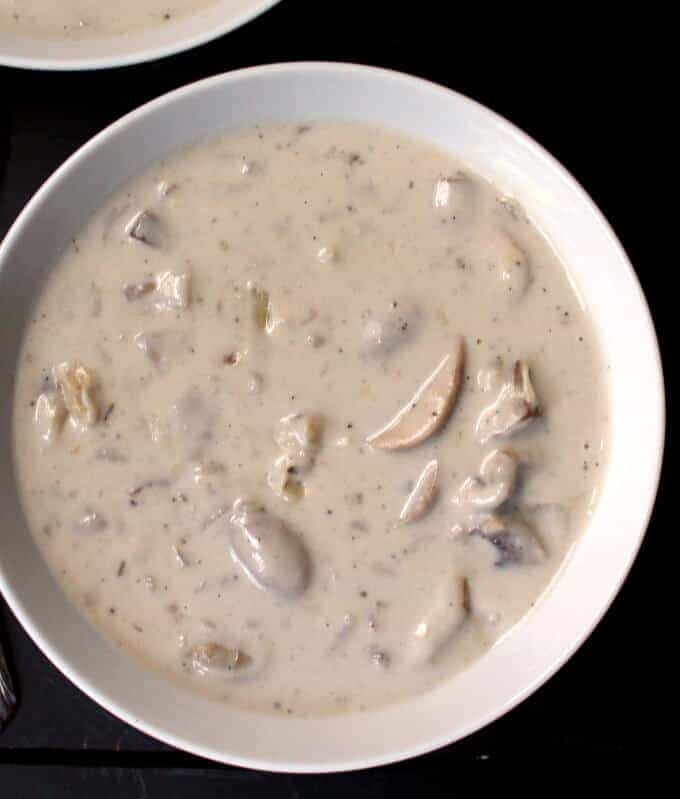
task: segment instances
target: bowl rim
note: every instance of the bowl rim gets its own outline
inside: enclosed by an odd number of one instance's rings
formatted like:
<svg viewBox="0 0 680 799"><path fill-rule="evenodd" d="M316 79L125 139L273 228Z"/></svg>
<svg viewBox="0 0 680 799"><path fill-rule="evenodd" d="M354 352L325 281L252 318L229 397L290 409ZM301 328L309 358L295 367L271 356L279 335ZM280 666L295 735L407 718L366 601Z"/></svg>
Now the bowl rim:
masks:
<svg viewBox="0 0 680 799"><path fill-rule="evenodd" d="M148 102L113 122L80 147L42 184L23 209L0 244L0 270L6 254L30 224L34 209L41 204L60 180L104 141L149 115L187 95L213 85L232 83L251 76L260 77L288 72L298 76L308 72L361 73L370 78L398 81L412 88L437 92L471 105L503 126L506 132L519 139L533 150L575 190L581 202L585 204L601 226L635 290L637 307L653 350L656 381L653 388L658 424L656 429L654 473L650 476L648 502L641 516L643 522L625 563L612 582L611 590L580 632L544 670L501 705L454 731L386 755L370 755L349 761L335 760L327 762L273 762L258 755L248 757L234 756L193 742L190 738L168 732L152 723L139 718L100 691L87 676L70 667L68 659L52 648L24 608L5 576L0 562L0 590L12 612L41 651L64 676L109 713L149 736L182 750L213 761L254 769L290 773L327 773L351 771L398 762L430 752L464 738L499 718L522 702L538 689L572 657L590 635L614 601L630 571L644 538L656 501L664 454L666 423L666 408L663 370L658 341L649 307L632 264L606 218L581 185L561 163L531 137L506 119L484 105L453 90L428 80L393 70L351 63L327 61L304 61L261 65L227 72L188 84Z"/></svg>
<svg viewBox="0 0 680 799"><path fill-rule="evenodd" d="M177 29L177 35L173 40L158 44L132 46L119 54L94 54L71 57L18 55L6 53L0 47L0 66L28 70L60 72L89 71L130 66L158 60L190 50L215 40L241 27L279 4L283 0L250 0L246 9L232 16L226 16L221 24L209 25L202 31L195 33L181 33L187 22L195 18L197 14L188 14L177 19L174 24ZM85 40L91 47L92 52L96 53L106 41L120 41L130 37L137 38L149 35L152 37L159 28L154 27L130 34L122 34L111 37L96 37L90 40ZM37 47L53 40L34 36L19 36L19 40L31 43L35 42Z"/></svg>

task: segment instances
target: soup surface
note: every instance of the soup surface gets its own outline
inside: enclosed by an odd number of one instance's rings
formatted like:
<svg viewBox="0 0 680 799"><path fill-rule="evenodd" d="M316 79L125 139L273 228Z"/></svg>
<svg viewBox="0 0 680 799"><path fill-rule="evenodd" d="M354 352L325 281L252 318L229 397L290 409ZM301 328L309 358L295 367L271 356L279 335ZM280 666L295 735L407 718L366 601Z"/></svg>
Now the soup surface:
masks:
<svg viewBox="0 0 680 799"><path fill-rule="evenodd" d="M605 466L607 446L606 371L589 318L560 261L514 200L432 147L370 126L328 122L265 126L204 142L165 160L109 198L63 254L38 298L19 358L15 404L16 467L27 519L45 558L71 600L114 645L195 690L254 710L302 714L355 710L404 699L450 677L486 651L536 603L587 522Z"/></svg>
<svg viewBox="0 0 680 799"><path fill-rule="evenodd" d="M217 0L117 0L111 3L104 0L16 0L0 0L0 30L30 36L78 39L125 34L169 23L178 18L192 14L214 4ZM243 5L242 0L234 0L234 6Z"/></svg>

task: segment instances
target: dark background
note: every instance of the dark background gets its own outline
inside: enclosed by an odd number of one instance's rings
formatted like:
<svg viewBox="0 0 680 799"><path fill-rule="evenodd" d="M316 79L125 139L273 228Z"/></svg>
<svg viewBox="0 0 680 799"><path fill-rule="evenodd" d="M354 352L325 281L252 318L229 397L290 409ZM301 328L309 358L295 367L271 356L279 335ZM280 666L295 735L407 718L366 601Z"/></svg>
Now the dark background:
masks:
<svg viewBox="0 0 680 799"><path fill-rule="evenodd" d="M160 62L117 70L78 74L35 73L0 68L0 236L4 235L23 205L60 163L91 136L124 113L162 93L203 77L252 64L296 60L344 60L390 67L439 82L480 101L510 119L552 152L582 183L611 222L633 262L653 312L662 343L673 340L667 268L651 256L654 205L649 200L657 145L656 112L651 88L658 80L655 54L640 48L647 35L644 9L617 10L616 23L568 8L528 13L513 4L462 9L447 1L404 5L382 0L347 0L335 4L312 0L286 0L261 18L211 44ZM140 734L103 711L61 676L33 645L0 600L0 633L8 644L22 699L18 714L0 738L0 798L93 796L106 797L244 796L337 797L353 792L372 797L419 794L436 797L486 793L484 786L529 787L538 768L547 765L561 786L574 782L587 794L625 795L629 769L643 770L661 746L653 731L668 698L657 661L663 654L657 581L665 535L677 535L677 524L665 528L668 489L663 483L656 510L637 561L613 607L585 645L551 681L509 715L463 741L426 757L368 772L332 776L292 776L261 774L212 764L175 751Z"/></svg>

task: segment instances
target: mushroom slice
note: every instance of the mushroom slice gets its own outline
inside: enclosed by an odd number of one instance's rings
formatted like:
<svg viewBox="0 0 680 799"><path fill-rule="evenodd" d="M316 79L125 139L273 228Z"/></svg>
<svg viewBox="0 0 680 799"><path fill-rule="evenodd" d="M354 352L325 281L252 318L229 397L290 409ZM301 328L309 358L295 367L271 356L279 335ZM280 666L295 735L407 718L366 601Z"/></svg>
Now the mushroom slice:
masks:
<svg viewBox="0 0 680 799"><path fill-rule="evenodd" d="M252 666L252 658L244 652L237 648L226 647L214 642L195 645L190 652L190 666L193 672L201 676L212 674L218 674L222 676L232 676Z"/></svg>
<svg viewBox="0 0 680 799"><path fill-rule="evenodd" d="M494 438L511 436L527 427L533 419L541 416L541 411L536 393L532 384L529 367L526 361L517 360L514 365L512 382L506 384L502 387L498 396L494 403L483 410L478 419L476 426L476 434L481 443L485 443Z"/></svg>
<svg viewBox="0 0 680 799"><path fill-rule="evenodd" d="M230 553L233 559L242 569L253 585L282 599L295 599L304 592L310 580L310 566L308 554L300 539L292 533L282 520L261 509L239 499L234 504L230 520Z"/></svg>
<svg viewBox="0 0 680 799"><path fill-rule="evenodd" d="M399 518L401 524L411 523L421 518L430 510L437 496L438 461L435 459L428 462L424 468L416 484L402 508Z"/></svg>
<svg viewBox="0 0 680 799"><path fill-rule="evenodd" d="M99 409L94 397L94 393L96 386L96 380L93 372L79 361L75 360L63 362L54 368L55 381L62 395L65 406L74 424L81 429L85 429L95 424L99 417Z"/></svg>
<svg viewBox="0 0 680 799"><path fill-rule="evenodd" d="M170 271L161 272L157 277L156 286L156 297L154 303L156 309L173 311L186 309L189 305L191 297L191 279L189 274L185 273L177 274Z"/></svg>
<svg viewBox="0 0 680 799"><path fill-rule="evenodd" d="M478 520L470 530L470 534L481 536L495 548L497 553L497 559L493 565L500 567L504 567L516 564L532 564L539 563L545 560L547 554L543 545L529 525L516 515L508 516L501 516L493 515Z"/></svg>
<svg viewBox="0 0 680 799"><path fill-rule="evenodd" d="M517 460L513 454L502 450L495 450L485 457L481 465L479 477L467 477L451 500L467 512L489 512L496 509L510 498L515 490L517 474Z"/></svg>
<svg viewBox="0 0 680 799"><path fill-rule="evenodd" d="M443 427L453 408L460 386L464 361L464 340L459 337L450 353L446 355L409 401L383 429L369 436L366 441L376 448L388 450L398 450L413 447L424 441Z"/></svg>
<svg viewBox="0 0 680 799"><path fill-rule="evenodd" d="M40 393L35 405L34 420L39 436L45 444L50 445L55 441L61 430L67 415L67 411L61 394L54 391Z"/></svg>
<svg viewBox="0 0 680 799"><path fill-rule="evenodd" d="M435 661L462 630L471 613L470 587L466 577L448 578L440 588L433 604L417 625L412 635L411 648L411 658L417 665Z"/></svg>
<svg viewBox="0 0 680 799"><path fill-rule="evenodd" d="M144 210L137 213L128 223L125 228L126 234L132 239L152 247L160 247L163 237L163 229L161 221L156 214L148 210Z"/></svg>

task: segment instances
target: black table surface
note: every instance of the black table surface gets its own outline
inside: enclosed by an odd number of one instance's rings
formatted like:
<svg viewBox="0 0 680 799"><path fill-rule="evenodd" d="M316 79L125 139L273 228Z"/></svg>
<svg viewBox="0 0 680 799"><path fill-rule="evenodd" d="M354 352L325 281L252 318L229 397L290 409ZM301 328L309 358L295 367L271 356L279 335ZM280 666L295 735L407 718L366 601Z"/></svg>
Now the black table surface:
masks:
<svg viewBox="0 0 680 799"><path fill-rule="evenodd" d="M485 104L513 121L551 151L583 184L611 222L633 262L650 303L662 344L672 340L667 268L651 258L649 239L653 232L650 176L655 164L656 113L647 86L656 79L654 55L638 56L638 42L645 37L645 12L618 10L616 25L552 10L544 16L521 12L515 4L443 13L449 3L401 4L380 0L331 4L310 0L286 0L257 20L207 46L151 64L92 73L41 73L0 68L0 236L4 235L29 197L68 155L111 121L149 99L196 79L252 64L299 60L334 60L373 64L409 72L449 86ZM263 774L215 765L157 743L108 714L78 690L46 660L0 601L0 633L8 645L22 700L16 717L0 736L0 797L140 796L264 796L279 790L287 796L340 796L354 790L370 797L418 792L428 796L464 795L494 775L520 779L539 764L550 763L568 779L595 765L606 766L605 794L626 792L622 773L657 746L651 731L665 700L656 660L662 624L655 587L664 551L663 538L677 528L669 525L668 489L663 480L656 509L640 554L619 596L592 636L558 674L510 714L455 745L405 763L348 775L298 776Z"/></svg>

